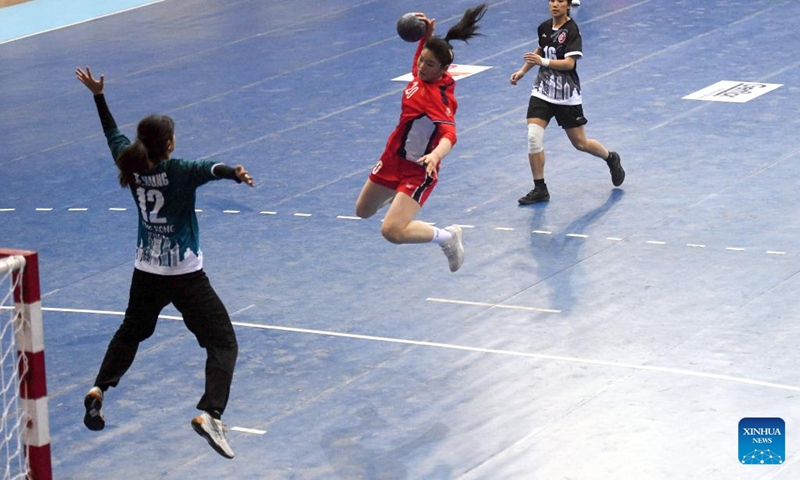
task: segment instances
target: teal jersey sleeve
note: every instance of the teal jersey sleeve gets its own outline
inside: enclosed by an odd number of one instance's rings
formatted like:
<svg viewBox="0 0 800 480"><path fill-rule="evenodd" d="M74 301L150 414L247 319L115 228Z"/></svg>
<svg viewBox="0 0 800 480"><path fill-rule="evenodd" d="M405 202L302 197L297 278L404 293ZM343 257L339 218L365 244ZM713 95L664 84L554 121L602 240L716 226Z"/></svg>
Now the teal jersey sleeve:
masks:
<svg viewBox="0 0 800 480"><path fill-rule="evenodd" d="M130 140L115 127L104 132L107 142L112 154L113 159L116 160L127 146L131 144Z"/></svg>

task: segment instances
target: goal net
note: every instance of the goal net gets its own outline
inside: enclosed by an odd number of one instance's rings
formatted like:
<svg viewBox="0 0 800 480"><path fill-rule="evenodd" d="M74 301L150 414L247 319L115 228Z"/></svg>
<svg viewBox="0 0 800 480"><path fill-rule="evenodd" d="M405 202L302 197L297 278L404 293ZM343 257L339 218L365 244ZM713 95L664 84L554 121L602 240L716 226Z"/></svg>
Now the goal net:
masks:
<svg viewBox="0 0 800 480"><path fill-rule="evenodd" d="M0 421L0 461L4 461L3 479L51 480L52 475L49 440L49 430L44 362L43 331L38 274L38 258L36 252L0 249L0 343L0 407L2 414Z"/></svg>

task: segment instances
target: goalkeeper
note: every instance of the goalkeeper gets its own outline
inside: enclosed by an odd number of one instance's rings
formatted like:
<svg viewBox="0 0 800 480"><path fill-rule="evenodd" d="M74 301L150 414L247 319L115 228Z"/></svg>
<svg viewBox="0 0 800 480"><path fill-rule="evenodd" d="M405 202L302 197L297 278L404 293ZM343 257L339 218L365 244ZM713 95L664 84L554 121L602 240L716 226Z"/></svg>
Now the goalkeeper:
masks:
<svg viewBox="0 0 800 480"><path fill-rule="evenodd" d="M174 124L170 117L159 115L151 115L141 120L133 143L119 131L104 98L104 76L94 79L88 65L85 70L77 69L76 76L93 94L105 136L119 172L119 185L130 190L138 210L138 233L137 248L128 304L124 319L109 344L94 384L85 397L85 425L91 430L102 430L105 425L102 404L105 392L118 384L133 362L140 343L153 334L160 311L170 303L183 315L184 323L207 353L205 369L205 391L197 406L203 413L193 419L190 424L222 457L233 458L234 454L226 439L221 417L227 405L238 349L237 341L227 310L212 287L203 269L203 256L199 246L199 236L195 207L195 192L198 187L212 180L227 179L253 186L253 179L242 165L234 167L212 161L191 161L170 158L175 146Z"/></svg>

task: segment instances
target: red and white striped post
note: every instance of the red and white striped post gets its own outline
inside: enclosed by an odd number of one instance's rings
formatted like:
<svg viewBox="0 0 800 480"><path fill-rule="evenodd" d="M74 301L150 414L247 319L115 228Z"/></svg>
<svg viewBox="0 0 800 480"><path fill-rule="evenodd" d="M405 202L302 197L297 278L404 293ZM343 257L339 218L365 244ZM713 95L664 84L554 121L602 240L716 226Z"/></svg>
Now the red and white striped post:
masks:
<svg viewBox="0 0 800 480"><path fill-rule="evenodd" d="M52 474L44 349L43 320L41 306L38 261L37 252L6 249L0 249L0 257L19 255L25 259L25 265L22 271L22 283L15 288L14 299L18 327L16 338L19 354L20 394L27 417L23 435L29 469L29 480L52 480ZM15 285L19 273L14 272Z"/></svg>

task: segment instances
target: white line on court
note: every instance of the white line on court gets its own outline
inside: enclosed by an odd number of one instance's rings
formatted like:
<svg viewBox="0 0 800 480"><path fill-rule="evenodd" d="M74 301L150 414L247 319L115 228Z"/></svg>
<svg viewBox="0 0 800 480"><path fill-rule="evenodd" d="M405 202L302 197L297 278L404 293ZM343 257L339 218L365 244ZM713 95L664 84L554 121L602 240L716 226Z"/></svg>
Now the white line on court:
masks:
<svg viewBox="0 0 800 480"><path fill-rule="evenodd" d="M592 237L588 234L574 233L567 233L563 236L570 238L577 238L588 239ZM787 255L787 251L771 250L766 250L764 254L775 256ZM346 220L362 220L360 217L347 215L338 215L334 218ZM554 235L554 231L544 230L533 230L532 233L539 235ZM486 227L496 231L515 231L514 227ZM667 241L647 240L645 244L662 245L668 245ZM54 207L39 207L34 210L40 212L50 212L56 210ZM240 210L224 209L220 211L224 214L238 214L243 212ZM687 243L685 247L696 248L706 248L706 244ZM482 227L474 225L462 224L457 224L464 229L481 229ZM267 215L274 216L278 215L278 211L259 211L258 215ZM313 217L314 213L304 213L298 212L291 215L298 217ZM80 207L74 207L66 209L71 212L80 211L88 211L88 208ZM739 251L743 252L748 251L744 248L736 247L727 247L726 250L731 251ZM121 207L109 207L108 211L127 211L127 208ZM606 240L618 242L626 239L619 237L606 237ZM5 212L13 212L19 210L15 208L0 208L0 213ZM195 213L204 213L203 209L195 209ZM429 225L435 226L437 222L424 222ZM634 243L630 239L628 239L629 242Z"/></svg>
<svg viewBox="0 0 800 480"><path fill-rule="evenodd" d="M269 330L320 335L325 336L429 347L516 357L529 358L608 367L695 377L777 389L796 392L800 392L800 386L796 386L710 373L667 367L598 360L576 357L571 357L468 346L435 342L413 340L336 332L320 330L259 324L243 322L232 322L235 326ZM87 313L124 316L124 312L119 312L84 309L54 308L42 308L42 311L73 313ZM160 315L160 319L182 320L181 317ZM0 310L13 308L11 307L0 307Z"/></svg>
<svg viewBox="0 0 800 480"><path fill-rule="evenodd" d="M465 301L436 298L429 297L425 299L428 301L443 303L447 303L463 305L478 306L498 308L508 309L523 310L551 313L561 313L561 310L522 306L498 304L481 302Z"/></svg>
<svg viewBox="0 0 800 480"><path fill-rule="evenodd" d="M261 430L242 427L238 427L234 426L235 427L230 427L230 430L239 432L255 434L260 435L267 433L267 431L265 430Z"/></svg>

